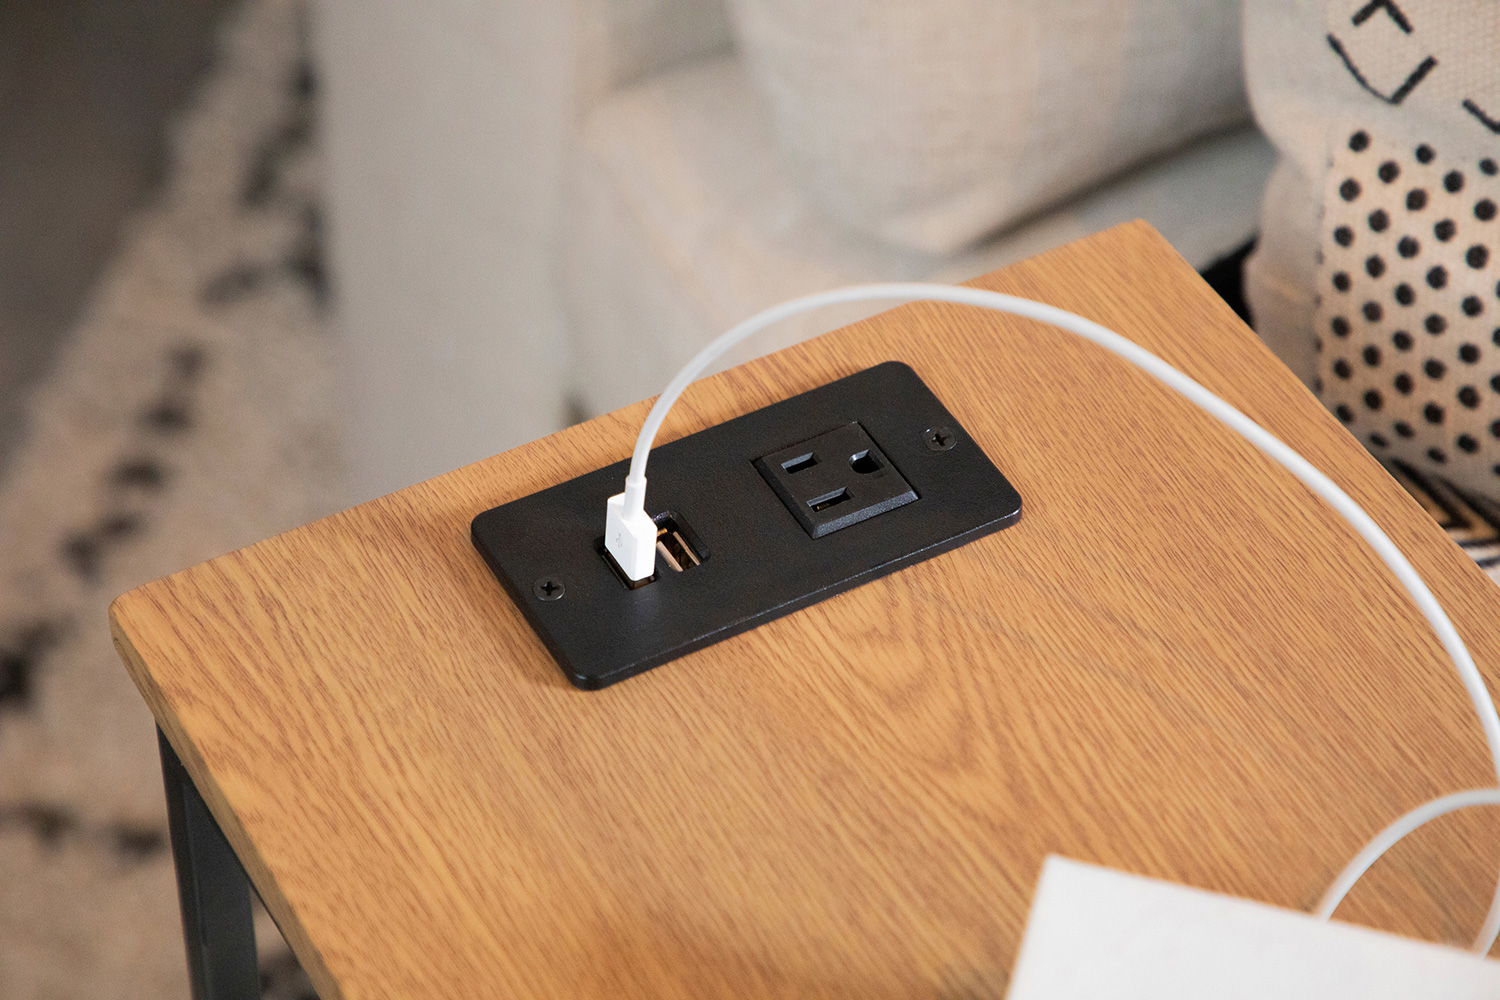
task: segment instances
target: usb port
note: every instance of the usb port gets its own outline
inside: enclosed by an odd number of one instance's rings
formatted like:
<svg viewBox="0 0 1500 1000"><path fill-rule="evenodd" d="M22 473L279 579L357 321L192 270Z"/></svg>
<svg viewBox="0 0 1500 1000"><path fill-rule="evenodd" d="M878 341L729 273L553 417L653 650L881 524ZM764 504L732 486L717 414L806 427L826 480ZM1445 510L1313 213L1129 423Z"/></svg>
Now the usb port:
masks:
<svg viewBox="0 0 1500 1000"><path fill-rule="evenodd" d="M681 518L673 512L666 512L651 518L657 527L656 552L656 568L652 575L640 581L632 581L625 575L606 548L603 537L596 539L594 547L619 580L628 588L634 590L655 582L661 578L663 572L681 573L699 566L707 556L707 552Z"/></svg>
<svg viewBox="0 0 1500 1000"><path fill-rule="evenodd" d="M657 520L658 529L656 547L658 560L673 571L680 572L699 565L701 560L672 515L668 514Z"/></svg>

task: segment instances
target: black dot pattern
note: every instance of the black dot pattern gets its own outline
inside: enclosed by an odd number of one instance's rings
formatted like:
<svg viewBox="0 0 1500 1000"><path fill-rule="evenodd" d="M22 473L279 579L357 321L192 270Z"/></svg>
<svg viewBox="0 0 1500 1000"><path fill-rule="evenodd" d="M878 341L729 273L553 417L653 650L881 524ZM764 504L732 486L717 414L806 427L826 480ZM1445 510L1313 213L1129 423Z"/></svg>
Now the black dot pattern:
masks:
<svg viewBox="0 0 1500 1000"><path fill-rule="evenodd" d="M1438 144L1405 145L1391 142L1368 128L1350 129L1334 147L1324 196L1315 323L1327 345L1319 339L1316 390L1342 423L1378 454L1420 467L1440 468L1446 480L1500 497L1500 218L1500 166L1493 157L1463 160L1445 155Z"/></svg>

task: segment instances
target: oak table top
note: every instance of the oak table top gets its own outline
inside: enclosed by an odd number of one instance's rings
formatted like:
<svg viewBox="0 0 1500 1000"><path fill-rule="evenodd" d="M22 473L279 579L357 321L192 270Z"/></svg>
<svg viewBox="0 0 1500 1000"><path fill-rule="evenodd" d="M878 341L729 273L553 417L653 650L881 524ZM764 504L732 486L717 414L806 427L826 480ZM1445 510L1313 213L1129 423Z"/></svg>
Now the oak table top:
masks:
<svg viewBox="0 0 1500 1000"><path fill-rule="evenodd" d="M890 359L911 364L1025 498L1020 524L595 693L571 688L469 542L475 513L626 457L648 406L642 402L138 588L111 607L115 641L134 679L323 998L730 996L990 997L1003 995L1042 861L1049 852L1305 909L1364 842L1399 813L1441 793L1493 783L1479 727L1438 642L1375 555L1301 484L1192 405L1101 349L1039 324L954 306L918 302L698 382L670 415L663 442ZM974 285L1041 299L1100 321L1178 365L1303 453L1368 509L1425 576L1493 685L1500 660L1500 592L1152 229L1136 222L982 277ZM1431 938L1465 942L1477 930L1500 857L1488 816L1439 820L1392 854L1353 893L1341 916Z"/></svg>

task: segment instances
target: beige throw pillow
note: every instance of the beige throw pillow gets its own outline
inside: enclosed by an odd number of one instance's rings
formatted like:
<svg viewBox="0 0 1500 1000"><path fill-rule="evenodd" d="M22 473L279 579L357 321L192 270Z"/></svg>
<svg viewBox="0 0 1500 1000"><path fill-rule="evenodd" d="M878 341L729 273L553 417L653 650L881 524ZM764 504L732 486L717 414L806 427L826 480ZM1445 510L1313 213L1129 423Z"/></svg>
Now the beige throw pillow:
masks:
<svg viewBox="0 0 1500 1000"><path fill-rule="evenodd" d="M1240 120L1244 115L1238 0L757 0L728 0L741 48L773 115L780 145L799 179L820 206L852 227L895 244L932 252L953 251L1148 157Z"/></svg>
<svg viewBox="0 0 1500 1000"><path fill-rule="evenodd" d="M1493 0L1247 0L1246 65L1257 118L1278 148L1281 159L1263 204L1261 245L1247 267L1247 290L1257 329L1372 452L1408 476L1435 476L1473 497L1500 498L1500 199L1500 4Z"/></svg>

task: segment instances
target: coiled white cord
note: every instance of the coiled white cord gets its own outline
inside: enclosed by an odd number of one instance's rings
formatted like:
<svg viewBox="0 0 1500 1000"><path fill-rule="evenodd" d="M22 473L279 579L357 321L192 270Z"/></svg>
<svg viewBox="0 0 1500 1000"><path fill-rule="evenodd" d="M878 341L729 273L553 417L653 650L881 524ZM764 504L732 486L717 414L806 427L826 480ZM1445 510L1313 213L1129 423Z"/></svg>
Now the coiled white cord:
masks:
<svg viewBox="0 0 1500 1000"><path fill-rule="evenodd" d="M652 406L635 444L624 492L610 499L606 522L606 544L619 565L634 579L644 579L654 568L655 529L644 510L646 460L662 421L685 389L721 354L763 329L794 315L833 305L858 302L932 300L972 306L1033 319L1067 330L1111 351L1162 382L1231 428L1297 477L1344 518L1374 550L1402 584L1445 648L1476 710L1497 776L1500 781L1500 720L1483 679L1463 641L1438 602L1403 554L1371 517L1325 474L1237 409L1159 357L1103 326L1056 307L1014 296L968 287L918 283L888 283L852 286L799 297L764 310L738 324L703 348L678 372ZM1349 864L1320 903L1316 915L1328 919L1355 881L1397 840L1438 815L1477 804L1500 804L1500 788L1452 794L1414 810L1386 829ZM1500 930L1500 888L1498 884L1488 915L1473 948L1487 954Z"/></svg>

